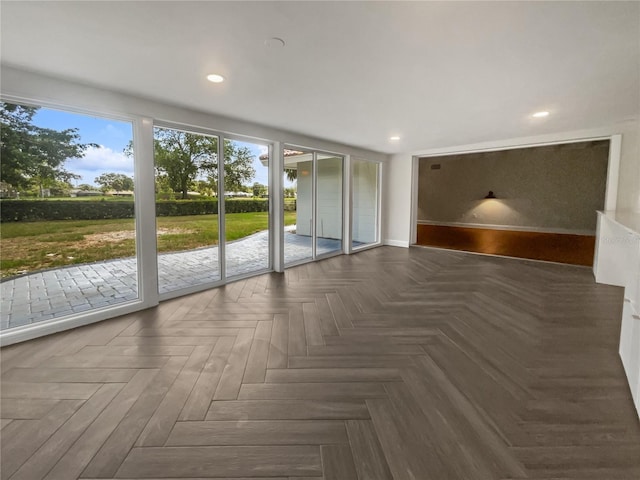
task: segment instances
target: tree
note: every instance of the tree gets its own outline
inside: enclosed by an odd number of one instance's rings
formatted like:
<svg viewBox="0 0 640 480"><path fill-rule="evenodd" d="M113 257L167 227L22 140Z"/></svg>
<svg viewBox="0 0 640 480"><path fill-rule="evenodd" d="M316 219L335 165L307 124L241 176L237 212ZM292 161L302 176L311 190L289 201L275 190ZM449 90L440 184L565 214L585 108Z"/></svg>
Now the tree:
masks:
<svg viewBox="0 0 640 480"><path fill-rule="evenodd" d="M252 187L252 190L253 196L258 198L268 194L268 187L265 185L258 183L260 182L255 182Z"/></svg>
<svg viewBox="0 0 640 480"><path fill-rule="evenodd" d="M101 189L104 193L109 190L122 191L134 191L134 180L126 175L117 173L104 173L94 179L95 183L101 185Z"/></svg>
<svg viewBox="0 0 640 480"><path fill-rule="evenodd" d="M176 193L180 193L183 199L188 198L188 191L193 181L199 176L213 169L216 163L217 149L217 138L170 129L156 128L154 134L155 167L159 176L165 176L171 189Z"/></svg>
<svg viewBox="0 0 640 480"><path fill-rule="evenodd" d="M81 191L94 191L95 189L96 188L91 185L87 184L81 184L77 186L77 189Z"/></svg>
<svg viewBox="0 0 640 480"><path fill-rule="evenodd" d="M285 172L286 177L290 182L294 182L297 178L297 169L286 168L286 166L284 170Z"/></svg>
<svg viewBox="0 0 640 480"><path fill-rule="evenodd" d="M224 152L225 156L224 177L224 181L225 191L245 191L244 184L250 182L254 177L256 173L253 164L254 156L248 147L242 147L234 145L232 141L225 141ZM217 185L217 176L214 181Z"/></svg>
<svg viewBox="0 0 640 480"><path fill-rule="evenodd" d="M194 183L194 187L195 191L205 196L214 196L216 193L209 182L204 180L196 180Z"/></svg>
<svg viewBox="0 0 640 480"><path fill-rule="evenodd" d="M82 158L87 148L98 145L90 143L86 144L79 143L80 137L78 129L72 128L60 131L36 126L31 121L39 108L6 103L0 103L0 155L2 159L0 171L3 181L17 188L27 188L35 183L39 188L41 196L44 189L58 181L66 182L80 177L64 169L64 163L68 158Z"/></svg>
<svg viewBox="0 0 640 480"><path fill-rule="evenodd" d="M209 136L156 127L154 134L155 165L159 181L167 183L173 191L180 194L183 199L188 198L188 190L194 187L194 181L207 178L212 190L216 192L218 183L218 138ZM255 175L255 170L253 166L253 156L249 148L236 146L230 141L225 141L224 149L225 157L225 190L232 191L243 189L243 184L252 180ZM132 144L125 149L125 154L132 155Z"/></svg>
<svg viewBox="0 0 640 480"><path fill-rule="evenodd" d="M155 187L155 192L158 199L171 200L175 200L175 196L174 192L170 186L168 181L168 177L164 176L156 176Z"/></svg>
<svg viewBox="0 0 640 480"><path fill-rule="evenodd" d="M48 190L49 189L51 196L56 197L66 197L70 196L71 191L73 187L70 183L66 181L54 180L47 185Z"/></svg>

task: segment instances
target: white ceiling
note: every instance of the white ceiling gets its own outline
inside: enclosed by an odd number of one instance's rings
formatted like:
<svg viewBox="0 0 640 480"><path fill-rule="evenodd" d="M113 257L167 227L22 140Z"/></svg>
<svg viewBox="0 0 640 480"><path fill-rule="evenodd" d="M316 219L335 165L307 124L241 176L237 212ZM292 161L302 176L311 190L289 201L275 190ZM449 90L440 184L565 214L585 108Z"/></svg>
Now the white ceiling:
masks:
<svg viewBox="0 0 640 480"><path fill-rule="evenodd" d="M243 2L55 2L1 2L2 63L108 88L388 153L405 152L603 126L637 117L640 112L640 3L636 2ZM205 81L206 73L222 73L228 80L219 86ZM278 36L287 42L283 49L267 48L263 41ZM546 119L531 119L530 114L541 109L552 112ZM401 135L400 142L389 142L390 135Z"/></svg>

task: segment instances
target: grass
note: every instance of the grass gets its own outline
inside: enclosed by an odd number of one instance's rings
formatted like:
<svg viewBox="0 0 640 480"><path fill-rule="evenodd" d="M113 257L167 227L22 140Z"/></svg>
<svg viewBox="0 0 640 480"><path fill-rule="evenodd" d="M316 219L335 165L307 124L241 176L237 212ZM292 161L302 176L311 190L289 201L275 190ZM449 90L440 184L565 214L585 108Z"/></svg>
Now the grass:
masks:
<svg viewBox="0 0 640 480"><path fill-rule="evenodd" d="M75 264L86 263L135 256L134 219L117 219L115 220L75 220L10 223L3 223L0 229L0 270L3 278L23 273ZM193 216L157 217L158 236L158 252L182 251L218 244L218 215L198 215ZM233 241L263 230L268 230L268 214L264 212L226 214L225 219L227 241ZM285 225L295 224L296 212L285 211Z"/></svg>

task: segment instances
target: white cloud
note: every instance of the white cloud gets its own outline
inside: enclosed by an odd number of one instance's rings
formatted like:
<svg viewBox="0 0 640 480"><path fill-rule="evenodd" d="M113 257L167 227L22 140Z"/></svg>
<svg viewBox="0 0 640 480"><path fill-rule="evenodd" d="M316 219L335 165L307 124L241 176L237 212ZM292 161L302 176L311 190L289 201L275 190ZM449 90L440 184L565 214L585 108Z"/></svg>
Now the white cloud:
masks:
<svg viewBox="0 0 640 480"><path fill-rule="evenodd" d="M133 158L127 157L121 152L117 152L107 147L100 146L98 147L90 147L85 151L85 155L81 158L73 158L68 160L65 165L67 169L72 171L76 170L97 171L104 171L126 173L133 173L134 169Z"/></svg>
<svg viewBox="0 0 640 480"><path fill-rule="evenodd" d="M134 170L134 163L133 158L127 157L121 152L117 152L107 147L101 146L97 147L89 147L82 158L74 158L67 160L64 168L83 177L77 183L83 183L94 184L94 178L105 172L123 173L129 176L133 176Z"/></svg>

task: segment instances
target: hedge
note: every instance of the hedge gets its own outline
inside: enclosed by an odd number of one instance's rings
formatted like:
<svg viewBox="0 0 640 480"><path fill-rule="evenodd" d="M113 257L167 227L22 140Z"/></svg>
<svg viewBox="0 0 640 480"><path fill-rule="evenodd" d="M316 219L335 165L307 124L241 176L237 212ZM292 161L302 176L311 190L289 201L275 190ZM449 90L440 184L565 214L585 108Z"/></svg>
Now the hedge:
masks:
<svg viewBox="0 0 640 480"><path fill-rule="evenodd" d="M132 200L114 201L99 201L95 200L79 201L52 200L48 201L13 200L1 200L0 205L0 222L11 222L47 220L94 220L128 218L134 218L134 204ZM213 214L218 212L218 200L158 200L156 204L156 216L176 216ZM227 213L263 212L268 210L268 199L230 199L225 201L225 209ZM285 210L296 210L295 201L288 200L285 204Z"/></svg>
<svg viewBox="0 0 640 480"><path fill-rule="evenodd" d="M0 204L0 222L13 222L47 220L87 220L129 218L134 217L134 207L133 201L76 201L54 200L49 201L35 200L2 200Z"/></svg>

